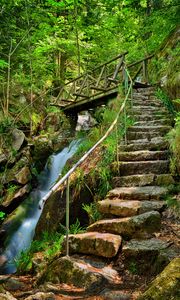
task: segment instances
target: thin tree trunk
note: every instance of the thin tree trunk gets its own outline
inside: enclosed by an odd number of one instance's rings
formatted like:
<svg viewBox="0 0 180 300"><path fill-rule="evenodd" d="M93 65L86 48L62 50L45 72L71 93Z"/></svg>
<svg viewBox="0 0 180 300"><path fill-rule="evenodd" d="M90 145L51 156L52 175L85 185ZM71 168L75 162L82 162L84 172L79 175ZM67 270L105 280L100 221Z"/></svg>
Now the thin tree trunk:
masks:
<svg viewBox="0 0 180 300"><path fill-rule="evenodd" d="M9 112L9 108L10 92L10 85L11 69L11 63L12 47L12 39L11 37L10 47L8 57L8 67L7 82L7 87L6 100L5 109L5 113L8 117Z"/></svg>

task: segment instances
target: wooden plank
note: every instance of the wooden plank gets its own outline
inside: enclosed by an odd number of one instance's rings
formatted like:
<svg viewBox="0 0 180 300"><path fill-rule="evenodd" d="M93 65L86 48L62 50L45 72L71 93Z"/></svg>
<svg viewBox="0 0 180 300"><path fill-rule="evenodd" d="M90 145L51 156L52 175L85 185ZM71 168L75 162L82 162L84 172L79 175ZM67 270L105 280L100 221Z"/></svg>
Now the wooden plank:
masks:
<svg viewBox="0 0 180 300"><path fill-rule="evenodd" d="M151 59L154 55L155 54L151 55L136 62L131 64L127 65L127 68L133 67L134 66L146 60L147 60Z"/></svg>
<svg viewBox="0 0 180 300"><path fill-rule="evenodd" d="M106 89L101 87L91 86L90 87L90 88L96 90L100 91L105 92L108 90Z"/></svg>
<svg viewBox="0 0 180 300"><path fill-rule="evenodd" d="M73 93L74 96L80 97L89 98L89 96L82 94L77 93Z"/></svg>

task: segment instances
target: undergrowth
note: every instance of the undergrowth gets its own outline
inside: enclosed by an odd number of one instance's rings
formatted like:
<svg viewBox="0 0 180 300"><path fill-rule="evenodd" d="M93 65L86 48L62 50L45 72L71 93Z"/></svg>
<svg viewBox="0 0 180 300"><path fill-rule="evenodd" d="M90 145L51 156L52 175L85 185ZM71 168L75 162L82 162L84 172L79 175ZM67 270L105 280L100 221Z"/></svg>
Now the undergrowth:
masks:
<svg viewBox="0 0 180 300"><path fill-rule="evenodd" d="M66 229L61 223L59 232L52 233L46 232L48 231L43 232L42 236L40 240L36 240L32 242L30 247L24 251L21 252L18 258L16 258L15 262L17 269L17 273L19 274L23 274L27 273L34 272L33 267L33 258L35 254L36 253L40 251L44 261L46 261L50 260L56 255L61 252L64 238L66 231ZM85 228L81 227L79 220L77 219L75 223L70 226L69 233L72 234L83 233L85 230Z"/></svg>

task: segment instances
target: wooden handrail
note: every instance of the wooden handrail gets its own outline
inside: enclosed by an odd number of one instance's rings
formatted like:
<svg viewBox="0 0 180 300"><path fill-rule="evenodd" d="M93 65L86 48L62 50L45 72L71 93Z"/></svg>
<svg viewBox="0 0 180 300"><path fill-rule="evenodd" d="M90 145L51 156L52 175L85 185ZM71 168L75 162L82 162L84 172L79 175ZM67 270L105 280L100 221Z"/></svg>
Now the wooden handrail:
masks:
<svg viewBox="0 0 180 300"><path fill-rule="evenodd" d="M151 59L154 55L154 54L147 57L137 61L126 66L128 67L126 68L130 68L144 61Z"/></svg>

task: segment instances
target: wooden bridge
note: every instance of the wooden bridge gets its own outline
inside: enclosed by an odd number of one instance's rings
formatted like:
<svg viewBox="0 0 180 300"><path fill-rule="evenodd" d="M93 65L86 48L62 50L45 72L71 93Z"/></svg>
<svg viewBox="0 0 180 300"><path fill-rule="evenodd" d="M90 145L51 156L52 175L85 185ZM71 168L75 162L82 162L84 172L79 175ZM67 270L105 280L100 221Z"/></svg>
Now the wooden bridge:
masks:
<svg viewBox="0 0 180 300"><path fill-rule="evenodd" d="M118 86L123 83L126 87L126 81L128 78L126 73L125 66L128 70L134 82L134 86L148 86L148 63L149 59L151 59L153 55L147 57L134 63L127 65L125 65L125 58L128 52L123 52L125 53L120 54L114 58L105 63L82 75L66 83L61 89L57 97L55 102L50 105L59 107L67 114L77 114L77 112L98 106L106 102L116 96L118 92ZM136 81L138 76L141 78L141 82Z"/></svg>

